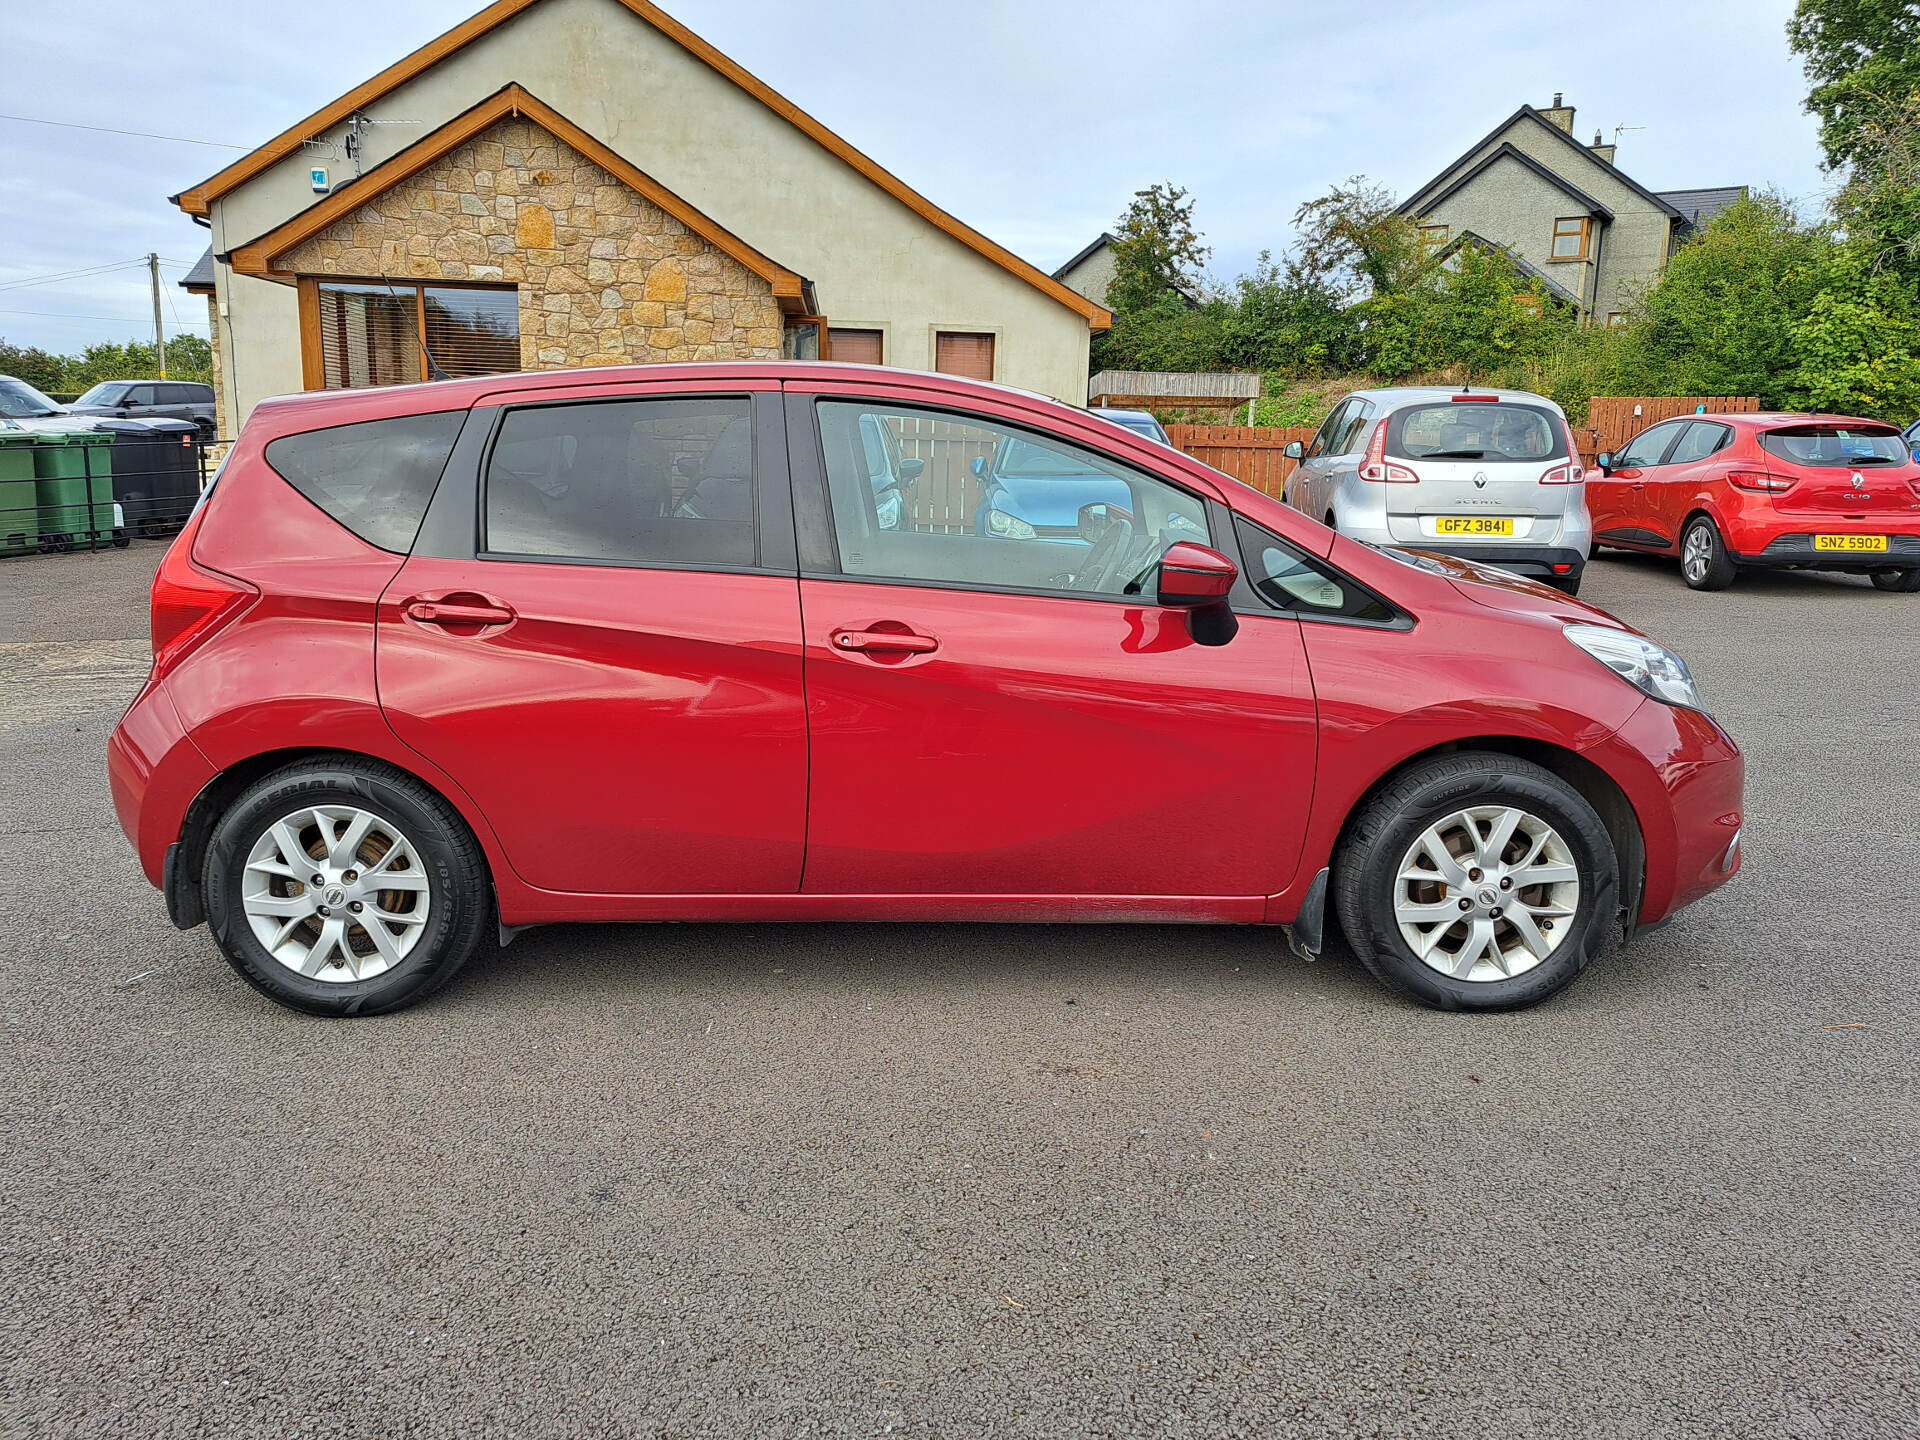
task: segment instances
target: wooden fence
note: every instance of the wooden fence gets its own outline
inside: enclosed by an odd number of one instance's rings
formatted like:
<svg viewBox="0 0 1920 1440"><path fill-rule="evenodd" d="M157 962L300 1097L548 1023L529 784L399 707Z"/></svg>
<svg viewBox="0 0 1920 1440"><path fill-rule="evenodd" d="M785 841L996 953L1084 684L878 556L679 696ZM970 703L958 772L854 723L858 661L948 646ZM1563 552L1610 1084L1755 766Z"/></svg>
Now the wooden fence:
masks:
<svg viewBox="0 0 1920 1440"><path fill-rule="evenodd" d="M1318 430L1316 426L1277 427L1218 425L1170 425L1165 428L1173 446L1196 459L1278 499L1284 482L1297 463L1283 455L1284 446L1293 441L1309 444Z"/></svg>

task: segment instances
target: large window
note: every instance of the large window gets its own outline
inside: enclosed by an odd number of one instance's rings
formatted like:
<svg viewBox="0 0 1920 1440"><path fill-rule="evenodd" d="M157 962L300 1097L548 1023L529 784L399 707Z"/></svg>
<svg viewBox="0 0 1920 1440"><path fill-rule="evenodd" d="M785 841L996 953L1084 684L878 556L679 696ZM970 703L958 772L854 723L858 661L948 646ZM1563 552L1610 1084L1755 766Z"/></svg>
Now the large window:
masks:
<svg viewBox="0 0 1920 1440"><path fill-rule="evenodd" d="M318 366L309 369L309 384L318 379L320 388L362 388L437 379L512 372L521 369L517 293L514 287L427 285L405 282L344 283L307 281L313 288L311 325L318 331L306 339L317 351Z"/></svg>
<svg viewBox="0 0 1920 1440"><path fill-rule="evenodd" d="M751 405L746 397L704 397L562 404L514 410L505 416L486 473L486 549L495 554L702 567L751 567L757 560Z"/></svg>
<svg viewBox="0 0 1920 1440"><path fill-rule="evenodd" d="M1160 556L1177 539L1211 543L1203 501L1133 467L1072 445L980 417L854 402L822 401L818 408L830 503L842 569L846 574L987 588L1113 596L1152 595Z"/></svg>
<svg viewBox="0 0 1920 1440"><path fill-rule="evenodd" d="M1558 218L1554 223L1550 255L1554 261L1580 260L1586 257L1590 224L1588 216Z"/></svg>

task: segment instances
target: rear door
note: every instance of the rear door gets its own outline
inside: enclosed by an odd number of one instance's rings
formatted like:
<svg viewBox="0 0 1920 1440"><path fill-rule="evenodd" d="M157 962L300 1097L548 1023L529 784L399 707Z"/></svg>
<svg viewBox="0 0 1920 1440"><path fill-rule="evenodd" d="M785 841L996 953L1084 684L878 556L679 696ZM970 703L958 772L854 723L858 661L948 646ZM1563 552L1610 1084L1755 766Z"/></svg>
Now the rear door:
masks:
<svg viewBox="0 0 1920 1440"><path fill-rule="evenodd" d="M1186 616L1151 603L1152 565L1174 538L1233 548L1225 508L1142 467L1028 428L1017 417L970 402L966 412L929 407L926 392L791 384L788 410L800 541L811 764L806 892L868 896L943 896L964 911L966 896L1003 915L1007 897L1034 897L1029 914L1086 914L1090 897L1130 897L1127 915L1249 918L1292 877L1310 801L1316 738L1312 697L1298 622L1267 617L1217 647L1195 642ZM1066 469L1101 469L1130 503L1092 502L1081 536L995 536L919 525L896 533L878 525L860 437L868 422L884 423L936 475L1010 439L1058 451Z"/></svg>
<svg viewBox="0 0 1920 1440"><path fill-rule="evenodd" d="M803 848L806 762L798 600L781 418L775 386L729 383L711 388L629 386L503 396L475 411L488 420L484 453L451 462L412 554L381 598L377 662L382 706L399 738L456 777L487 814L517 874L544 890L614 894L791 893L798 888Z"/></svg>
<svg viewBox="0 0 1920 1440"><path fill-rule="evenodd" d="M1719 421L1696 420L1686 425L1662 464L1649 473L1643 494L1651 528L1662 534L1677 537L1688 514L1729 468L1727 457L1735 437L1734 427Z"/></svg>

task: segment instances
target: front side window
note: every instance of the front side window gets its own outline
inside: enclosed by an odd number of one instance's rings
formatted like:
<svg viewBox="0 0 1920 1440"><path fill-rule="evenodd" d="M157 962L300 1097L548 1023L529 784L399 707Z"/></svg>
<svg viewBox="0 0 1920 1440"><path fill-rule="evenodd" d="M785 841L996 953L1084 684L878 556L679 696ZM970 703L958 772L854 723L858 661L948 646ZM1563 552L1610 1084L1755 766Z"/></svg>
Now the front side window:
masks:
<svg viewBox="0 0 1920 1440"><path fill-rule="evenodd" d="M1155 567L1167 547L1179 539L1212 544L1204 502L1176 486L1090 450L986 418L868 402L821 401L817 409L830 506L843 573L982 588L1124 596L1152 593Z"/></svg>
<svg viewBox="0 0 1920 1440"><path fill-rule="evenodd" d="M410 551L432 495L466 416L455 410L338 426L281 437L268 443L264 452L268 465L299 492L342 525L371 544L399 554Z"/></svg>
<svg viewBox="0 0 1920 1440"><path fill-rule="evenodd" d="M129 392L126 398L126 402L132 405L139 406L152 405L157 403L155 396L156 387L149 385L134 386Z"/></svg>
<svg viewBox="0 0 1920 1440"><path fill-rule="evenodd" d="M1263 599L1275 607L1305 616L1390 623L1398 616L1383 600L1253 522L1237 517L1236 523L1248 580Z"/></svg>
<svg viewBox="0 0 1920 1440"><path fill-rule="evenodd" d="M1361 447L1360 437L1374 408L1370 402L1356 399L1350 402L1348 411L1339 430L1330 441L1330 453L1341 455L1356 453Z"/></svg>
<svg viewBox="0 0 1920 1440"><path fill-rule="evenodd" d="M1314 437L1305 454L1306 458L1314 458L1329 452L1329 448L1333 440L1343 430L1348 414L1360 402L1348 398L1335 407Z"/></svg>
<svg viewBox="0 0 1920 1440"><path fill-rule="evenodd" d="M1551 258L1555 260L1576 260L1586 257L1589 222L1587 217L1562 217L1555 220L1552 237Z"/></svg>
<svg viewBox="0 0 1920 1440"><path fill-rule="evenodd" d="M1906 464L1911 457L1900 432L1891 427L1822 425L1807 424L1764 432L1759 438L1762 448L1769 454L1796 465L1824 468L1838 468Z"/></svg>
<svg viewBox="0 0 1920 1440"><path fill-rule="evenodd" d="M495 439L485 474L485 548L489 553L601 562L724 568L748 568L758 563L751 401L745 397L698 397L575 403L510 410Z"/></svg>
<svg viewBox="0 0 1920 1440"><path fill-rule="evenodd" d="M1636 437L1615 457L1615 467L1646 467L1659 465L1667 448L1675 439L1680 426L1673 421L1653 426Z"/></svg>
<svg viewBox="0 0 1920 1440"><path fill-rule="evenodd" d="M1732 440L1733 432L1729 426L1707 422L1696 422L1689 426L1668 463L1683 464L1705 459L1723 448Z"/></svg>
<svg viewBox="0 0 1920 1440"><path fill-rule="evenodd" d="M1385 453L1400 459L1514 462L1543 462L1567 457L1564 429L1556 412L1538 406L1511 402L1451 401L1407 407L1390 417Z"/></svg>

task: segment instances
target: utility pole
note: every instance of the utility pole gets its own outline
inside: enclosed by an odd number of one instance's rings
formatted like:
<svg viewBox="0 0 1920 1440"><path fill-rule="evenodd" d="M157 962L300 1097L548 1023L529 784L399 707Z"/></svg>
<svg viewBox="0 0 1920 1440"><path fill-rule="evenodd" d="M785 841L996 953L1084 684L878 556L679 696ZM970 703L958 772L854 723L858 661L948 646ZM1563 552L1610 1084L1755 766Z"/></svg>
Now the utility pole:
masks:
<svg viewBox="0 0 1920 1440"><path fill-rule="evenodd" d="M156 252L151 252L147 258L150 270L156 355L158 366L158 379L167 379L167 368L162 321L159 261Z"/></svg>

